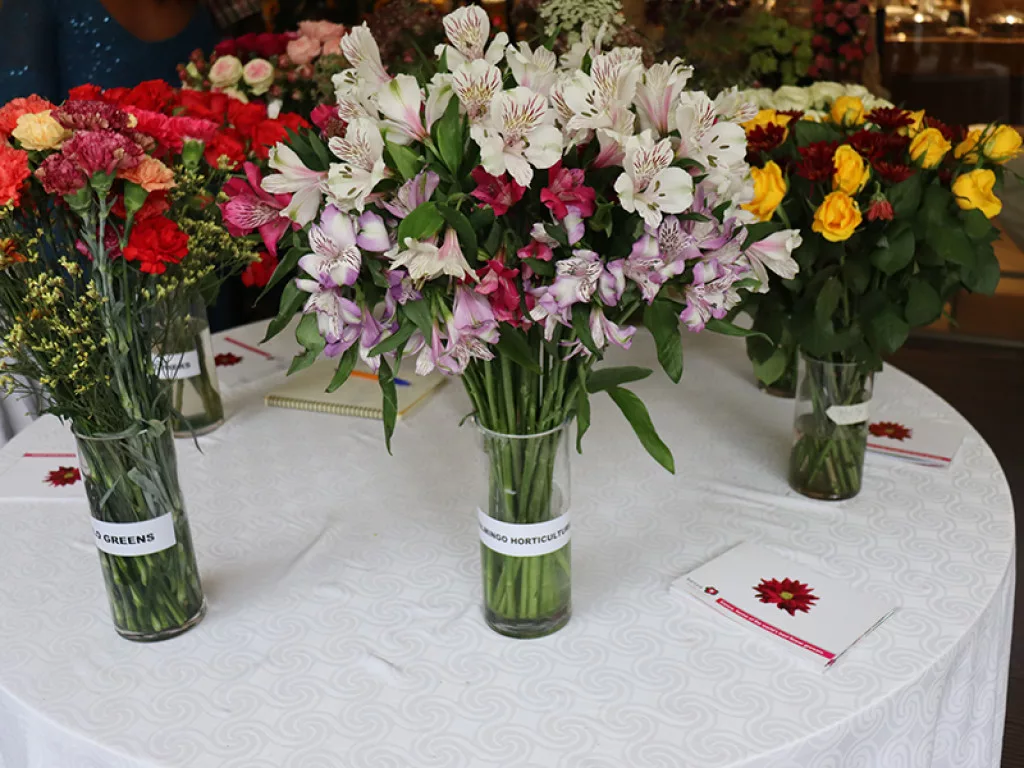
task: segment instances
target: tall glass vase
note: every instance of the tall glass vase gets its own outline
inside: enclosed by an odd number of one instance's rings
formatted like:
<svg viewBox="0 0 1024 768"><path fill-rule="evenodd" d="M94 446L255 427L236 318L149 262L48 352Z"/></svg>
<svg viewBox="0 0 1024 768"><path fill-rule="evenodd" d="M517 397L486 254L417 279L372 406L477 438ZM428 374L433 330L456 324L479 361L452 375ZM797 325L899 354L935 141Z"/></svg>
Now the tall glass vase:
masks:
<svg viewBox="0 0 1024 768"><path fill-rule="evenodd" d="M173 410L172 426L175 437L186 437L210 433L224 423L224 415L205 303L197 296L191 303L188 313L184 316L167 318L161 323L162 342L154 354L154 368L159 378L167 382L171 395L170 404Z"/></svg>
<svg viewBox="0 0 1024 768"><path fill-rule="evenodd" d="M790 459L790 486L803 495L822 500L841 500L855 497L861 489L868 428L869 408L873 386L873 372L865 371L861 363L836 363L818 359L802 354L794 426L794 443Z"/></svg>
<svg viewBox="0 0 1024 768"><path fill-rule="evenodd" d="M492 629L504 635L517 638L533 638L551 634L565 625L571 614L569 427L567 423L542 433L517 435L498 433L479 426L486 463L486 492L477 512L481 544L485 620Z"/></svg>
<svg viewBox="0 0 1024 768"><path fill-rule="evenodd" d="M205 604L189 526L178 482L175 447L171 431L164 425L138 427L117 435L76 435L84 483L90 506L94 534L117 632L130 641L157 641L178 635L198 623L205 613Z"/></svg>
<svg viewBox="0 0 1024 768"><path fill-rule="evenodd" d="M783 373L771 384L766 384L757 378L757 385L759 389L772 396L787 399L795 398L799 367L799 356L797 347L795 345L785 351L786 361Z"/></svg>

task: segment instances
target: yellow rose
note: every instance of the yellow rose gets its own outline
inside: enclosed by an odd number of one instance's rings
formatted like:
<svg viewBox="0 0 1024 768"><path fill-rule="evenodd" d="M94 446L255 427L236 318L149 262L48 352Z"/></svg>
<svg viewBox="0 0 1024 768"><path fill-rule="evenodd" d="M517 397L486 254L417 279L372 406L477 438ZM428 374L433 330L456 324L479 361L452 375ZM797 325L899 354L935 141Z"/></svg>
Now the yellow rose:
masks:
<svg viewBox="0 0 1024 768"><path fill-rule="evenodd" d="M939 164L950 149L951 145L937 128L927 128L917 133L909 146L910 157L924 168L933 168Z"/></svg>
<svg viewBox="0 0 1024 768"><path fill-rule="evenodd" d="M870 176L870 167L853 147L846 145L841 145L836 151L833 161L834 168L833 181L833 189L842 191L849 195L854 195L863 189Z"/></svg>
<svg viewBox="0 0 1024 768"><path fill-rule="evenodd" d="M854 126L859 125L865 122L865 110L862 100L856 97L844 95L835 100L832 105L831 112L832 121L837 124L847 126Z"/></svg>
<svg viewBox="0 0 1024 768"><path fill-rule="evenodd" d="M906 136L915 136L922 129L925 116L925 110L920 110L916 111L911 111L908 113L913 122L909 126L902 127L898 130L900 134Z"/></svg>
<svg viewBox="0 0 1024 768"><path fill-rule="evenodd" d="M1007 125L1000 125L988 133L982 145L982 154L990 161L1001 164L1016 157L1021 152L1022 138L1016 130Z"/></svg>
<svg viewBox="0 0 1024 768"><path fill-rule="evenodd" d="M754 199L741 207L757 216L759 221L767 221L771 219L776 209L781 203L787 191L787 185L780 168L775 162L769 161L763 168L751 167L751 173L754 183Z"/></svg>
<svg viewBox="0 0 1024 768"><path fill-rule="evenodd" d="M21 115L17 121L16 126L11 135L20 143L22 149L29 150L47 150L59 147L71 134L51 116L50 109L35 114L29 113Z"/></svg>
<svg viewBox="0 0 1024 768"><path fill-rule="evenodd" d="M994 172L987 169L976 169L960 176L953 182L952 189L959 207L966 210L979 209L988 219L1000 214L1002 207L1002 203L992 191L996 181Z"/></svg>
<svg viewBox="0 0 1024 768"><path fill-rule="evenodd" d="M811 230L819 233L827 240L831 242L839 242L847 240L862 222L862 216L858 205L849 195L842 191L835 191L827 195L815 212Z"/></svg>
<svg viewBox="0 0 1024 768"><path fill-rule="evenodd" d="M964 162L976 164L979 160L978 147L981 137L982 132L978 129L974 129L969 132L964 140L959 143L954 151L955 158L964 160Z"/></svg>
<svg viewBox="0 0 1024 768"><path fill-rule="evenodd" d="M778 125L784 127L792 120L792 115L779 114L775 109L761 109L755 118L742 124L742 126L748 133L755 128L770 125Z"/></svg>

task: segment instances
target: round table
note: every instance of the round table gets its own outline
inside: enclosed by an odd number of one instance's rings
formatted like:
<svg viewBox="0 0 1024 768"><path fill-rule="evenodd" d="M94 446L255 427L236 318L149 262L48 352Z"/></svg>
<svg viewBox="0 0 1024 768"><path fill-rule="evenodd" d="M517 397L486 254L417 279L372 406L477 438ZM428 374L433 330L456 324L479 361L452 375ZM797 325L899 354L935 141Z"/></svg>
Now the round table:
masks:
<svg viewBox="0 0 1024 768"><path fill-rule="evenodd" d="M470 427L456 427L469 403L454 381L398 427L389 458L379 422L263 407L261 398L284 374L227 386L228 422L198 444L178 441L180 471L210 607L204 622L178 639L146 646L121 640L112 628L84 503L0 504L0 751L7 768L113 768L147 766L201 768L707 768L746 766L809 768L997 768L1001 750L1014 586L1014 529L1011 497L997 459L972 428L952 467L941 471L871 456L860 497L837 505L798 498L785 484L793 405L757 392L739 339L687 335L686 375L676 387L657 374L635 385L676 457L678 472L669 476L647 456L607 397L596 397L584 454L572 459L574 617L562 631L541 640L514 641L490 632L480 617L479 555L471 477L479 455ZM669 588L678 577L732 545L753 540L901 605L901 609L825 674ZM877 381L876 398L916 414L963 424L946 402L891 367ZM25 450L69 448L73 440L55 420L45 417L0 451L0 471ZM653 344L639 335L631 354L611 354L609 362L654 365ZM260 328L231 332L238 340L258 341ZM285 358L295 342L284 339L270 349Z"/></svg>

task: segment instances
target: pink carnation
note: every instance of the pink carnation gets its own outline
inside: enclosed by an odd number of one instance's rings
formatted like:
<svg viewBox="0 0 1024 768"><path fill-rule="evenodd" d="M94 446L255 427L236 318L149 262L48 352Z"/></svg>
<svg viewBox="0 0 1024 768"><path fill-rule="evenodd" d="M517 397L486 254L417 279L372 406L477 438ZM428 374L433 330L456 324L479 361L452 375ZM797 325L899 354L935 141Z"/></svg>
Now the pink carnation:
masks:
<svg viewBox="0 0 1024 768"><path fill-rule="evenodd" d="M54 153L47 157L35 172L44 189L48 194L62 196L75 193L86 184L86 179L78 168L67 157L60 153Z"/></svg>
<svg viewBox="0 0 1024 768"><path fill-rule="evenodd" d="M144 152L138 144L123 135L110 131L86 131L78 131L62 146L61 153L88 177L98 173L114 174L117 170L127 170L135 167L141 162Z"/></svg>
<svg viewBox="0 0 1024 768"><path fill-rule="evenodd" d="M93 131L102 130L123 132L129 129L129 115L124 111L113 105L97 101L70 101L53 111L52 116L64 127L72 131L87 130Z"/></svg>

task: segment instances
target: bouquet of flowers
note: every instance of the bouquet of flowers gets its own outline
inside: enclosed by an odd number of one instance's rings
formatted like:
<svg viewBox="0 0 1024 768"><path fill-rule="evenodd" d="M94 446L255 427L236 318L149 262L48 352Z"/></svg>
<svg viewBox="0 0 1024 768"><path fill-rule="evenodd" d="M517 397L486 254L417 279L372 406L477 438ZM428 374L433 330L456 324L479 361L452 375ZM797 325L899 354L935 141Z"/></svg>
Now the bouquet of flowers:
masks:
<svg viewBox="0 0 1024 768"><path fill-rule="evenodd" d="M220 42L208 58L199 49L193 53L188 63L178 67L183 88L224 93L244 102L261 101L271 104L271 117L281 110L307 115L318 102L321 84L345 64L340 57L339 42L345 31L345 26L328 21L303 21L297 31L279 34L267 33L246 35Z"/></svg>
<svg viewBox="0 0 1024 768"><path fill-rule="evenodd" d="M755 329L772 339L750 338L747 344L759 378L768 382L790 375L797 346L806 354L806 374L800 385L795 445L792 456L791 481L797 490L823 498L847 498L860 490L872 372L881 370L883 357L898 350L913 327L929 324L939 317L947 300L961 288L986 294L994 291L1001 272L991 244L999 234L990 220L1002 207L994 191L1001 182L1005 162L1020 153L1021 137L1010 126L994 126L963 132L920 113L885 107L866 110L859 98L843 95L832 102L829 114L820 122L807 121L797 112L762 110L746 127L756 195L746 208L762 221L760 232L794 226L800 229L803 243L794 253L801 274L773 276L768 294L751 293L743 305L755 315Z"/></svg>
<svg viewBox="0 0 1024 768"><path fill-rule="evenodd" d="M263 186L264 204L300 227L284 237L287 248L273 280L301 272L284 290L281 314L269 331L278 332L302 309L296 336L306 351L294 360L292 371L309 366L322 354L339 360L330 391L342 385L359 362L377 372L382 390L385 437L390 440L396 417L395 371L402 358L416 355L416 370L462 377L492 462L481 528L547 525L561 514L569 491L554 480L559 438L569 418L576 420L578 442L590 424L590 395L605 391L621 410L648 452L670 471L674 462L640 399L623 385L649 375L644 368L594 368L610 346L629 348L640 317L656 339L660 363L672 381L682 377L681 324L691 330L733 330L723 320L744 287L756 288L770 269L789 276L797 270L789 253L800 241L794 232L781 231L756 239L745 225L754 218L737 205L751 198L743 123L757 113L730 91L716 99L684 89L690 73L678 60L644 67L639 49L602 50L593 40L577 43L559 60L549 49L509 46L503 32L489 42L489 22L483 10L470 5L444 17L446 33L434 74L426 82L386 72L368 28L354 28L340 43L351 68L337 74L337 116L345 130L326 141L309 132L273 148ZM485 596L489 621L502 632L519 636L553 631L568 619L568 550L518 557L484 547Z"/></svg>
<svg viewBox="0 0 1024 768"><path fill-rule="evenodd" d="M243 266L253 255L224 232L208 197L216 175L203 161L203 147L215 137L217 124L197 118L173 117L127 104L122 108L100 100L70 100L59 107L33 96L0 107L0 330L5 384L9 393L19 388L19 381L34 380L43 386L48 410L71 424L78 439L83 473L117 631L131 639L159 639L183 631L200 619L205 606L176 472L174 446L168 424L172 410L167 367L193 365L166 353L176 333L170 319L188 316L190 299L218 274Z"/></svg>

